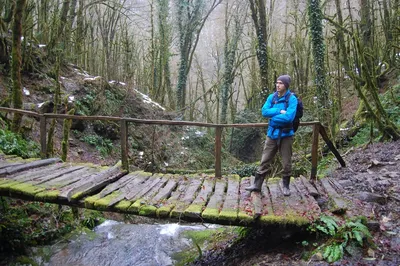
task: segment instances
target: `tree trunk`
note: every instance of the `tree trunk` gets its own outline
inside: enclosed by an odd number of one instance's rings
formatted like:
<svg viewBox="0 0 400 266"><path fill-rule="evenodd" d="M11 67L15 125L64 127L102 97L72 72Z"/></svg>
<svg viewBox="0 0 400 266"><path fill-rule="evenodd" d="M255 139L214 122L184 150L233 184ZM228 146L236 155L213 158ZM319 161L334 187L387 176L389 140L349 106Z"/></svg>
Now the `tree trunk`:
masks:
<svg viewBox="0 0 400 266"><path fill-rule="evenodd" d="M257 36L257 48L256 52L260 70L261 91L268 91L268 65L269 59L268 61L267 44L267 26L266 15L265 0L249 0L250 4L251 12L252 19L254 24Z"/></svg>
<svg viewBox="0 0 400 266"><path fill-rule="evenodd" d="M318 102L318 112L319 118L322 123L329 123L328 116L328 101L329 89L327 86L325 78L326 73L325 66L325 56L324 39L322 19L322 11L320 5L320 0L309 0L309 7L310 33L314 63L315 79L315 85L317 90Z"/></svg>
<svg viewBox="0 0 400 266"><path fill-rule="evenodd" d="M21 67L22 63L21 54L21 46L22 28L23 12L26 4L26 0L17 0L14 10L13 21L13 27L12 42L13 40L12 49L12 64L11 75L13 84L12 103L13 108L22 109L23 103L21 73ZM20 129L22 119L22 115L15 113L13 119L11 131L18 132Z"/></svg>

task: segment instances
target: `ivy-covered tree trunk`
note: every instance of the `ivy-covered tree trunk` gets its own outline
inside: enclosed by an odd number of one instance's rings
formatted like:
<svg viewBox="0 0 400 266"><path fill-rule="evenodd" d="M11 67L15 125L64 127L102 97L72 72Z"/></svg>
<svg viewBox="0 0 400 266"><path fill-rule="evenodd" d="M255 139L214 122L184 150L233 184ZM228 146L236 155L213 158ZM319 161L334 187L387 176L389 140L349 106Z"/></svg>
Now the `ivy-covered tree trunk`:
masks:
<svg viewBox="0 0 400 266"><path fill-rule="evenodd" d="M12 101L12 106L17 109L22 109L23 105L22 92L21 69L22 62L21 53L21 44L22 30L23 12L26 4L26 0L17 0L14 10L13 23L12 48L12 64L11 75L13 84ZM18 132L20 128L22 119L22 115L16 113L13 118L12 127L12 131Z"/></svg>
<svg viewBox="0 0 400 266"><path fill-rule="evenodd" d="M379 63L376 59L380 56L376 54L378 49L372 40L371 29L372 25L372 21L370 12L372 8L368 0L362 0L360 9L361 21L359 31L355 32L350 23L351 30L346 29L341 18L341 12L338 12L338 23L331 21L336 27L337 31L336 37L339 43L341 55L341 61L347 75L353 80L353 84L360 100L360 106L355 116L357 120L364 118L374 123L382 134L383 138L387 138L395 140L400 139L400 132L396 125L391 120L387 112L383 107L378 94L378 78L385 74L376 70ZM353 55L350 54L345 42L344 33L348 34L353 50ZM336 5L340 7L340 1L336 0ZM357 66L355 69L350 66ZM352 20L350 11L349 15ZM350 61L352 59L355 61Z"/></svg>
<svg viewBox="0 0 400 266"><path fill-rule="evenodd" d="M256 53L259 65L260 71L261 87L261 91L264 92L268 90L268 63L267 40L267 22L266 15L265 0L249 0L250 4L251 12L252 19L255 27L257 40L257 44Z"/></svg>
<svg viewBox="0 0 400 266"><path fill-rule="evenodd" d="M187 80L193 57L194 52L196 49L200 36L201 30L202 30L207 19L211 13L223 0L213 0L208 11L206 11L206 1L208 5L208 1L202 0L188 1L190 0L175 0L174 2L177 9L177 18L179 41L179 52L180 56L179 61L178 79L176 91L177 102L176 107L177 111L182 113L184 116L184 108L186 104L186 90Z"/></svg>
<svg viewBox="0 0 400 266"><path fill-rule="evenodd" d="M61 102L60 103L61 93L61 86L59 81L60 61L57 57L54 71L51 74L52 78L55 80L56 88L54 96L54 106L53 113L56 114L58 113L58 107ZM54 150L54 138L56 123L56 119L52 119L51 122L48 132L47 141L47 157L53 156Z"/></svg>
<svg viewBox="0 0 400 266"><path fill-rule="evenodd" d="M70 6L70 0L64 0L63 3L60 13L59 18L55 18L56 21L53 29L53 33L51 39L49 43L49 50L50 56L54 61L60 52L64 53L65 47L65 40L69 39L68 32L65 32L66 25L68 24L67 21L68 14ZM61 45L58 47L56 46Z"/></svg>
<svg viewBox="0 0 400 266"><path fill-rule="evenodd" d="M2 68L9 69L10 63L9 57L10 59L10 57L7 40L7 36L8 26L12 19L12 17L14 10L14 1L10 1L9 5L4 4L4 5L0 7L0 15L4 14L3 18L0 16L0 66L4 67Z"/></svg>
<svg viewBox="0 0 400 266"><path fill-rule="evenodd" d="M310 24L310 36L312 47L312 51L314 63L315 79L315 84L317 92L318 102L318 116L322 123L328 122L328 101L329 89L327 86L325 78L326 73L325 66L325 52L324 39L322 19L323 18L322 11L320 5L320 0L309 0L308 5L308 12Z"/></svg>
<svg viewBox="0 0 400 266"><path fill-rule="evenodd" d="M226 10L225 34L224 59L224 65L223 82L221 86L221 114L220 123L225 124L227 123L227 116L229 99L231 96L231 87L234 80L235 68L235 64L237 49L241 34L243 25L240 20L239 15L241 14L240 9L236 9L232 16L229 16ZM229 6L227 3L226 9L227 11Z"/></svg>
<svg viewBox="0 0 400 266"><path fill-rule="evenodd" d="M175 109L175 99L172 92L170 74L170 65L169 67L171 52L170 53L171 38L171 26L168 19L169 15L169 0L158 0L158 12L157 10L158 18L158 33L160 40L159 48L160 50L158 64L158 68L160 71L158 78L158 85L159 87L156 94L161 104L165 104L167 95L170 109Z"/></svg>

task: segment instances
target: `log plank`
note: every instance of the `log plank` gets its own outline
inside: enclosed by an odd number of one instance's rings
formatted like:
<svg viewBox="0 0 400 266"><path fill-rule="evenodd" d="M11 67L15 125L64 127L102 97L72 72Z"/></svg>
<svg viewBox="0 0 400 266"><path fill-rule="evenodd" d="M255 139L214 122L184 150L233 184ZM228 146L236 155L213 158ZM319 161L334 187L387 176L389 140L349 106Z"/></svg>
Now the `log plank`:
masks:
<svg viewBox="0 0 400 266"><path fill-rule="evenodd" d="M267 181L264 181L262 185L261 198L261 213L260 220L264 223L270 223L276 220L276 217L273 210L271 196Z"/></svg>
<svg viewBox="0 0 400 266"><path fill-rule="evenodd" d="M272 205L273 213L274 211L275 216L284 217L288 211L288 207L283 197L284 197L282 193L279 188L279 183L278 185L279 180L275 179L276 180L269 179L268 182L268 187L270 192Z"/></svg>
<svg viewBox="0 0 400 266"><path fill-rule="evenodd" d="M8 176L6 177L17 181L24 182L29 180L33 180L39 177L41 177L58 170L63 169L67 166L61 163L51 165L47 166L45 166L33 169L31 171L25 172L19 172Z"/></svg>
<svg viewBox="0 0 400 266"><path fill-rule="evenodd" d="M202 216L204 220L209 221L216 221L219 215L219 213L222 208L225 196L225 190L227 186L227 179L225 178L219 178L216 180L214 193L212 194L208 203L205 209L202 213Z"/></svg>
<svg viewBox="0 0 400 266"><path fill-rule="evenodd" d="M232 223L236 221L238 216L239 194L240 179L239 176L235 175L231 175L227 177L228 183L227 191L226 193L226 197L223 206L218 218L220 220L222 220L227 223Z"/></svg>
<svg viewBox="0 0 400 266"><path fill-rule="evenodd" d="M59 158L49 158L51 159L47 159L35 161L24 164L6 168L0 170L0 177L8 175L27 170L35 168L52 164L61 161Z"/></svg>
<svg viewBox="0 0 400 266"><path fill-rule="evenodd" d="M3 168L11 167L23 164L22 162L12 162L4 161L0 161L0 169L5 169Z"/></svg>
<svg viewBox="0 0 400 266"><path fill-rule="evenodd" d="M82 168L75 171L68 173L67 173L60 177L47 181L42 181L43 185L47 187L51 187L54 186L58 188L62 188L69 185L79 181L87 178L97 172L94 168Z"/></svg>
<svg viewBox="0 0 400 266"><path fill-rule="evenodd" d="M99 196L102 198L106 196L114 191L122 188L126 185L131 182L138 176L138 172L134 172L132 173L128 173L130 174L124 176L115 182L107 186L100 192Z"/></svg>
<svg viewBox="0 0 400 266"><path fill-rule="evenodd" d="M292 177L290 187L291 195L289 196L284 196L283 199L285 200L286 204L290 210L290 216L287 211L287 215L286 217L291 224L302 225L307 224L309 221L307 217L308 207L305 200L303 199L301 194L300 193L293 184L294 182L293 178ZM283 196L283 183L279 181L279 188Z"/></svg>
<svg viewBox="0 0 400 266"><path fill-rule="evenodd" d="M311 196L316 197L320 196L320 194L310 181L305 178L304 176L300 176L300 180L303 184L305 188L306 188L308 192Z"/></svg>
<svg viewBox="0 0 400 266"><path fill-rule="evenodd" d="M156 185L140 199L135 202L130 208L134 208L134 207L138 206L139 210L138 208L139 215L150 216L156 216L156 213L157 207L154 205L152 203L154 196L158 195L161 189L164 188L171 178L171 175L164 175Z"/></svg>
<svg viewBox="0 0 400 266"><path fill-rule="evenodd" d="M321 210L317 202L314 197L310 195L309 191L304 185L304 184L300 179L296 178L294 182L292 183L292 187L297 190L302 197L305 202L306 207L307 205L307 210L305 214L306 215L308 220L311 221L315 220L321 214Z"/></svg>
<svg viewBox="0 0 400 266"><path fill-rule="evenodd" d="M161 201L171 196L173 190L177 187L178 183L178 182L175 177L171 175L170 177L169 175L168 183L151 199L150 204L154 205L158 205L160 202Z"/></svg>
<svg viewBox="0 0 400 266"><path fill-rule="evenodd" d="M73 166L71 167L67 167L62 169L58 171L53 171L48 173L47 175L41 176L38 177L33 180L29 180L25 182L30 183L36 185L42 184L46 182L49 182L58 178L69 174L79 170L83 168L83 166Z"/></svg>
<svg viewBox="0 0 400 266"><path fill-rule="evenodd" d="M250 193L244 189L246 188L245 187L249 186L251 181L249 177L245 177L240 179L239 196L238 214L238 218L241 224L247 224L254 221L255 213L252 208L256 205L254 204L253 206L252 199L252 194L254 194L255 193ZM261 209L261 204L260 206L260 211Z"/></svg>
<svg viewBox="0 0 400 266"><path fill-rule="evenodd" d="M175 206L181 196L187 189L190 183L190 179L185 176L183 177L179 177L178 185L176 190L172 192L171 197L160 203L160 207L157 209L156 214L159 217L166 217L170 215L171 211Z"/></svg>
<svg viewBox="0 0 400 266"><path fill-rule="evenodd" d="M197 175L194 175L194 176L190 178L190 182L185 192L185 194L184 192L176 203L175 207L171 210L170 216L173 218L179 218L184 214L184 210L190 205L197 195L198 190L199 191L202 184L204 180L205 179Z"/></svg>
<svg viewBox="0 0 400 266"><path fill-rule="evenodd" d="M106 186L108 184L117 180L125 174L127 173L121 169L120 165L116 165L101 172L90 176L86 179L65 187L60 194L60 198L67 198L69 202L72 200L76 200L94 191Z"/></svg>
<svg viewBox="0 0 400 266"><path fill-rule="evenodd" d="M146 174L143 172L136 172L130 174L129 183L124 182L120 184L125 186L118 188L120 189L114 189L113 193L118 196L113 197L108 200L101 198L98 202L95 203L95 205L105 205L109 207L110 207L114 205L123 200L127 200L127 199L134 191L135 193L138 191L137 189L140 185L141 184L147 181L150 176L150 175ZM110 194L109 192L108 195Z"/></svg>
<svg viewBox="0 0 400 266"><path fill-rule="evenodd" d="M148 185L150 181L151 182L152 182L154 178L151 173L141 172L134 180L126 185L125 186L122 190L125 194L125 199L132 201L137 194L140 193L145 186L144 184Z"/></svg>
<svg viewBox="0 0 400 266"><path fill-rule="evenodd" d="M197 218L200 219L202 211L203 211L214 189L216 179L214 178L205 177L205 179L198 194L191 204L191 205L186 208L184 212L185 217L193 218Z"/></svg>
<svg viewBox="0 0 400 266"><path fill-rule="evenodd" d="M321 178L320 181L322 185L327 192L329 196L329 210L333 213L340 214L345 213L348 208L349 202L348 204L347 200L340 196L332 186L327 178Z"/></svg>

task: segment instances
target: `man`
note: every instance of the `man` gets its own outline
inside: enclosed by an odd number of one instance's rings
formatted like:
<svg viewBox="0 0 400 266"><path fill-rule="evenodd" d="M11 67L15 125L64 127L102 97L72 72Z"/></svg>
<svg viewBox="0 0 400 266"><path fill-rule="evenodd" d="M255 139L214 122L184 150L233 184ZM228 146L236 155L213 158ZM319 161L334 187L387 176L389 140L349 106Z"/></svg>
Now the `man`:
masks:
<svg viewBox="0 0 400 266"><path fill-rule="evenodd" d="M292 123L295 117L298 100L294 95L290 95L291 93L289 87L291 80L290 75L283 75L278 78L276 84L276 92L269 95L261 110L263 116L269 118L270 118L267 132L267 136L264 147L260 164L256 172L254 183L252 186L244 188L247 190L260 192L263 181L269 170L274 157L279 150L282 158L283 174L282 180L283 186L283 194L286 196L290 196L290 190L289 186L292 166L292 148L294 131ZM288 96L289 101L286 103L286 96Z"/></svg>

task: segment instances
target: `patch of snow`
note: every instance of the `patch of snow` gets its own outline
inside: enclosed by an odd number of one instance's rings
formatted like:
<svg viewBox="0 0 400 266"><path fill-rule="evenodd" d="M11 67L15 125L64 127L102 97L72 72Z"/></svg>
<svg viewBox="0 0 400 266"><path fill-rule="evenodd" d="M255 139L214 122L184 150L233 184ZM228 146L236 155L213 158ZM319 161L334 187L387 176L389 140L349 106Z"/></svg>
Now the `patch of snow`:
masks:
<svg viewBox="0 0 400 266"><path fill-rule="evenodd" d="M201 137L205 135L205 132L204 132L197 130L196 129L195 134L200 137Z"/></svg>
<svg viewBox="0 0 400 266"><path fill-rule="evenodd" d="M75 72L79 75L85 76L86 77L90 77L90 76L85 70L82 74L80 71L81 70L79 70L75 68L74 67Z"/></svg>
<svg viewBox="0 0 400 266"><path fill-rule="evenodd" d="M84 81L94 81L101 78L100 76L95 76L97 77L88 77L84 78Z"/></svg>
<svg viewBox="0 0 400 266"><path fill-rule="evenodd" d="M75 97L72 95L68 97L68 102L70 102L70 103L74 101Z"/></svg>
<svg viewBox="0 0 400 266"><path fill-rule="evenodd" d="M30 92L27 88L23 87L23 91L26 96L29 96L30 94Z"/></svg>
<svg viewBox="0 0 400 266"><path fill-rule="evenodd" d="M166 109L159 104L159 103L152 101L152 99L147 95L146 95L139 91L135 89L134 90L134 91L141 95L142 98L144 103L147 103L157 107L163 110L164 112L165 110Z"/></svg>
<svg viewBox="0 0 400 266"><path fill-rule="evenodd" d="M110 83L108 84L119 84L123 86L126 86L126 83L118 81L112 80L108 82Z"/></svg>

